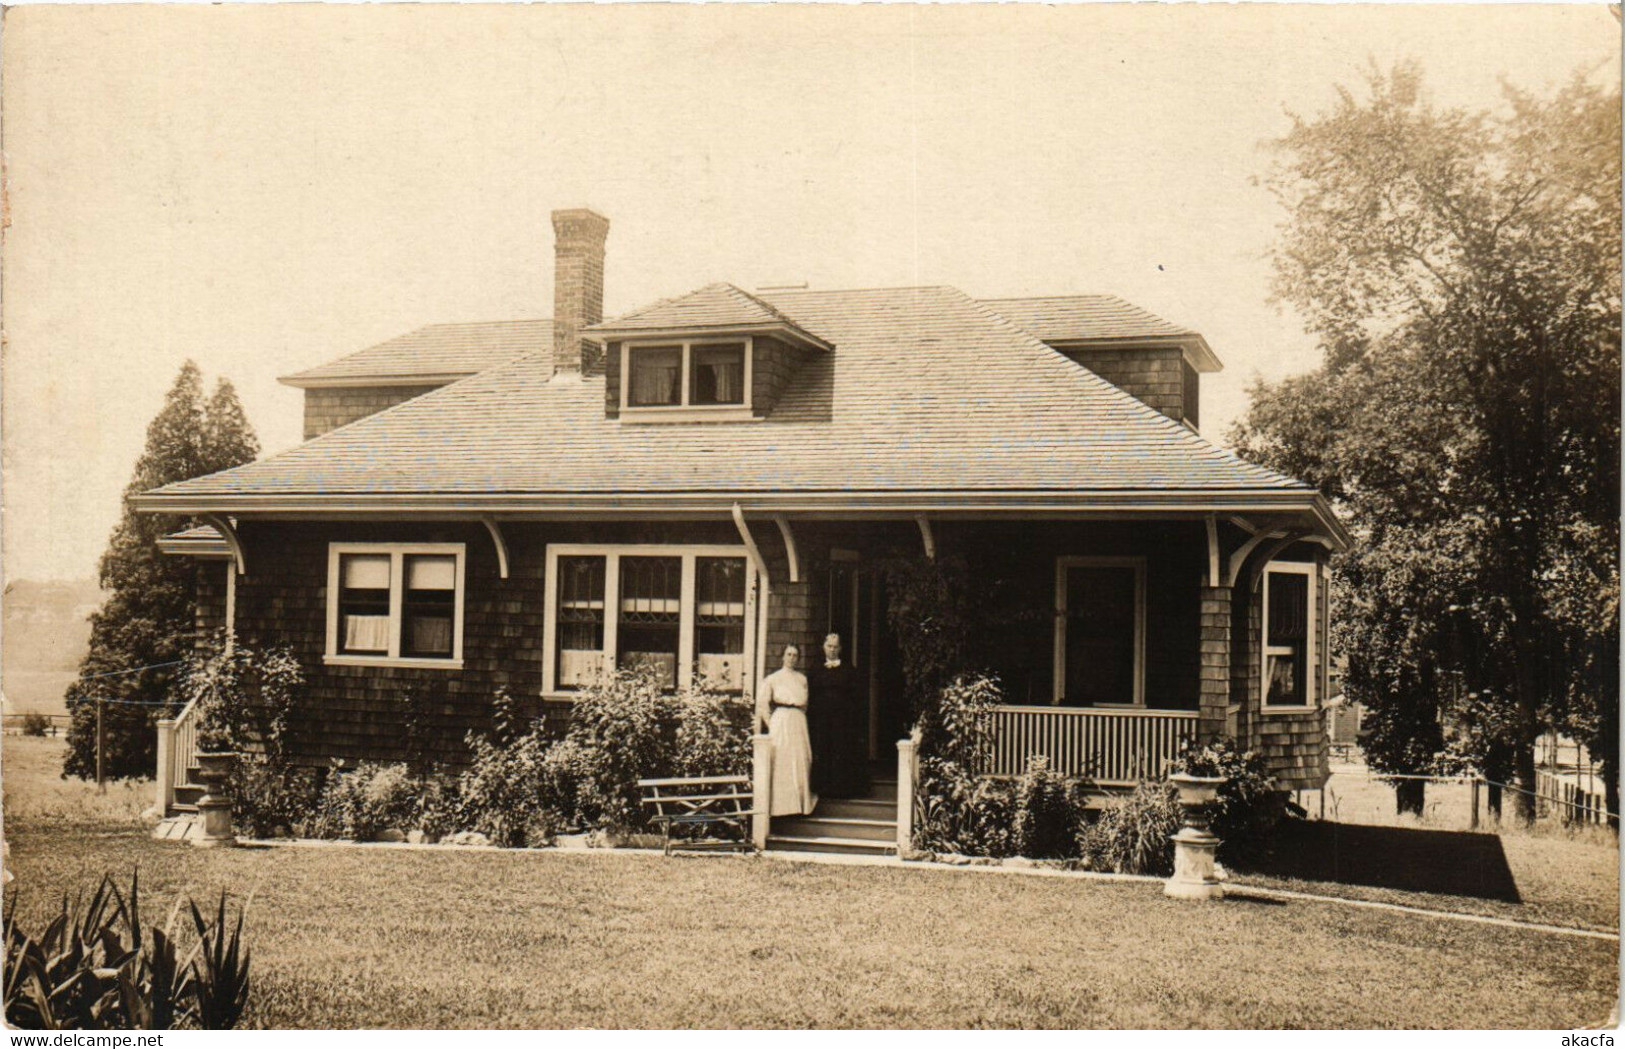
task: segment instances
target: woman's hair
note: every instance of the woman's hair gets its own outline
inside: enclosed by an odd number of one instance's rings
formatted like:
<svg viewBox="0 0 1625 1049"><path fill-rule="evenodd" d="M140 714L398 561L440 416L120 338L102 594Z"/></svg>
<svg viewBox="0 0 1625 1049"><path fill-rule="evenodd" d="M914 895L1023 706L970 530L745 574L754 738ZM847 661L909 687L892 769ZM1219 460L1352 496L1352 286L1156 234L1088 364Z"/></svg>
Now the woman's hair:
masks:
<svg viewBox="0 0 1625 1049"><path fill-rule="evenodd" d="M780 653L791 651L793 648L799 656L801 650L801 646L794 642L788 642Z"/></svg>

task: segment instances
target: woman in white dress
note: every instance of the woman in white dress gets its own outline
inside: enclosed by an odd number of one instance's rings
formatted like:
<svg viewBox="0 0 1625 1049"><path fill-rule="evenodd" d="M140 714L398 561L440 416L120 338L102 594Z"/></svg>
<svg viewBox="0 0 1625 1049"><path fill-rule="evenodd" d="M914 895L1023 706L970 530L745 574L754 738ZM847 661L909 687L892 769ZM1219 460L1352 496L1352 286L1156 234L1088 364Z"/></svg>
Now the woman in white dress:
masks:
<svg viewBox="0 0 1625 1049"><path fill-rule="evenodd" d="M809 693L807 677L796 668L799 657L799 646L790 643L784 648L781 668L765 678L758 692L757 715L760 724L765 725L773 743L770 814L774 816L812 813L818 799L811 789L812 754L806 713Z"/></svg>

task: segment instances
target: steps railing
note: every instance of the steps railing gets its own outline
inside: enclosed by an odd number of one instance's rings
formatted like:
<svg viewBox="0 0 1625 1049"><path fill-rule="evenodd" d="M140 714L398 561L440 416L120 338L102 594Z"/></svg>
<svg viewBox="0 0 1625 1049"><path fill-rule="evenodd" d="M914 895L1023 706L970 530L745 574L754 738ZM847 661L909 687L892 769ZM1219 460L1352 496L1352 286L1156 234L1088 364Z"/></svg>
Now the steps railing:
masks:
<svg viewBox="0 0 1625 1049"><path fill-rule="evenodd" d="M196 697L173 718L158 719L157 726L156 806L167 817L173 810L176 788L189 785L190 770L195 763L197 749L196 740L197 726Z"/></svg>

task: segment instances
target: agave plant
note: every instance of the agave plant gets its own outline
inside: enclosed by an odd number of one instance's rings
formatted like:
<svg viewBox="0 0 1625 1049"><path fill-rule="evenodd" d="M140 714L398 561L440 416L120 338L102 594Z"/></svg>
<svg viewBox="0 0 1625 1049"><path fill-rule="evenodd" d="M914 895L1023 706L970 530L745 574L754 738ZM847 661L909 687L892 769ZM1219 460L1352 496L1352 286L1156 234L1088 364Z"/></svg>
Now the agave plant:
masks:
<svg viewBox="0 0 1625 1049"><path fill-rule="evenodd" d="M37 938L17 928L14 909L4 919L6 966L4 989L5 1019L14 1027L36 1029L167 1029L182 1026L222 1029L233 1027L241 1018L248 994L248 953L242 944L243 911L228 934L224 892L214 922L207 922L188 899L196 938L183 957L177 935L181 901L177 899L163 928L142 924L138 872L132 876L128 898L121 894L109 875L105 875L89 899L64 895L57 914Z"/></svg>

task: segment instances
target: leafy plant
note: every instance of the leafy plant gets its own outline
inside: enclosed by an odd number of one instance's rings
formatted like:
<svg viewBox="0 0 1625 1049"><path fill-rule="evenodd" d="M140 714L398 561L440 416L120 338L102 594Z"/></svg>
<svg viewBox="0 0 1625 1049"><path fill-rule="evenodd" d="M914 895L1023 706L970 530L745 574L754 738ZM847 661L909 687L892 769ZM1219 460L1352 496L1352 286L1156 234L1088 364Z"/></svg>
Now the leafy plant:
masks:
<svg viewBox="0 0 1625 1049"><path fill-rule="evenodd" d="M22 716L20 729L23 735L33 737L41 737L46 736L51 727L51 719L46 715L38 713L29 713Z"/></svg>
<svg viewBox="0 0 1625 1049"><path fill-rule="evenodd" d="M1283 812L1282 798L1262 756L1254 751L1243 751L1230 737L1222 737L1201 745L1186 743L1170 768L1194 775L1225 777L1215 800L1209 807L1210 828L1221 840L1221 855L1230 862L1248 859L1268 848L1271 835Z"/></svg>
<svg viewBox="0 0 1625 1049"><path fill-rule="evenodd" d="M233 765L227 791L233 802L233 818L238 827L250 836L262 838L274 835L282 828L295 829L311 820L318 808L322 793L315 769L293 766L257 754L241 755Z"/></svg>
<svg viewBox="0 0 1625 1049"><path fill-rule="evenodd" d="M1141 782L1132 793L1109 805L1095 821L1081 825L1077 837L1078 852L1091 869L1121 873L1166 875L1172 873L1172 847L1170 839L1180 826L1180 812L1172 790L1163 782Z"/></svg>
<svg viewBox="0 0 1625 1049"><path fill-rule="evenodd" d="M166 1029L182 1026L229 1030L239 1022L249 994L249 953L242 941L243 910L228 935L225 896L222 892L214 922L206 921L189 899L194 939L183 955L177 919L181 901L177 900L164 927L148 927L141 921L138 873L132 875L128 898L119 892L110 876L104 876L88 901L63 895L58 914L37 937L17 927L14 907L5 917L6 968L4 992L6 1021L14 1027L37 1029Z"/></svg>
<svg viewBox="0 0 1625 1049"><path fill-rule="evenodd" d="M1083 792L1079 784L1053 770L1046 756L1034 755L1028 758L1024 773L1018 782L1015 793L1014 840L1019 854L1029 858L1067 858L1076 854L1076 834L1084 803Z"/></svg>
<svg viewBox="0 0 1625 1049"><path fill-rule="evenodd" d="M915 805L918 816L915 842L918 847L932 851L996 857L1012 855L1015 851L1015 841L1012 830L1015 807L1014 789L1009 782L974 774L956 762L927 757L920 762L921 782Z"/></svg>
<svg viewBox="0 0 1625 1049"><path fill-rule="evenodd" d="M231 643L221 634L207 654L188 665L182 683L182 696L196 704L199 749L206 751L254 752L275 763L284 760L291 719L304 685L303 672L291 649L285 646L262 649L243 643Z"/></svg>
<svg viewBox="0 0 1625 1049"><path fill-rule="evenodd" d="M421 784L412 777L404 764L363 763L351 771L334 770L322 794L312 825L314 836L328 838L348 838L360 841L372 841L380 831L390 828L408 828L415 822L421 791Z"/></svg>

